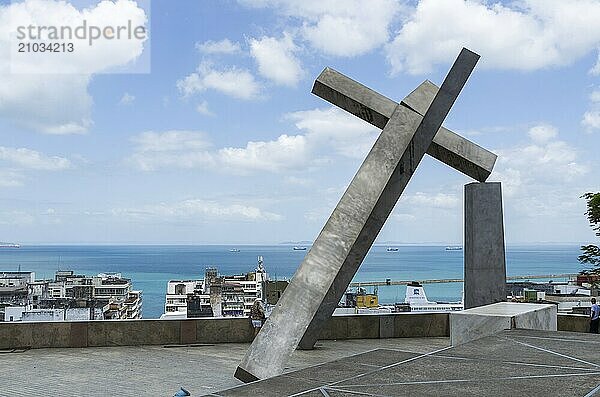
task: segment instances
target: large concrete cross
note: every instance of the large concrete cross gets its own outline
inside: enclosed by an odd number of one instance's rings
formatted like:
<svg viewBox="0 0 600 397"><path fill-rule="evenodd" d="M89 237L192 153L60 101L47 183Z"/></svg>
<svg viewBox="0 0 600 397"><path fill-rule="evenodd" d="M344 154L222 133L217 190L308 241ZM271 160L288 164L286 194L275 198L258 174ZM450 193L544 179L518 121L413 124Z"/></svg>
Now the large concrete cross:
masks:
<svg viewBox="0 0 600 397"><path fill-rule="evenodd" d="M442 127L442 123L467 80L479 58L477 54L463 48L439 89L431 82L425 81L399 104L331 69L325 69L317 79L313 88L313 93L383 129L380 135L297 271L277 305L250 347L234 374L238 379L247 382L281 374L287 361L296 348L312 348L323 325L333 312L422 158L427 153L479 181L485 181L491 171L497 156Z"/></svg>

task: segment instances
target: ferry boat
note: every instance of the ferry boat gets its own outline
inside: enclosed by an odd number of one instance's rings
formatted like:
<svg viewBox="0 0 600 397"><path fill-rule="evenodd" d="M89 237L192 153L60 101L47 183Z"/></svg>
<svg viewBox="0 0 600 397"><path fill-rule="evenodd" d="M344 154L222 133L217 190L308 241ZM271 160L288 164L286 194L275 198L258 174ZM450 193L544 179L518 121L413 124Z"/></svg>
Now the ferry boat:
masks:
<svg viewBox="0 0 600 397"><path fill-rule="evenodd" d="M240 250L236 248L231 248L233 249L229 249L229 252L240 252Z"/></svg>
<svg viewBox="0 0 600 397"><path fill-rule="evenodd" d="M389 252L398 252L399 250L398 248L394 247L387 247L386 251Z"/></svg>
<svg viewBox="0 0 600 397"><path fill-rule="evenodd" d="M428 301L423 286L416 282L411 282L406 286L405 303L409 305L411 312L443 312L464 310L464 306L463 302L436 302Z"/></svg>
<svg viewBox="0 0 600 397"><path fill-rule="evenodd" d="M364 288L348 289L342 298L333 315L361 314L377 314L407 312L446 312L463 310L464 306L462 302L432 302L427 299L423 286L415 281L407 285L405 299L404 303L396 303L392 305L386 304L380 304L378 300L378 287L371 293L367 293Z"/></svg>
<svg viewBox="0 0 600 397"><path fill-rule="evenodd" d="M0 248L20 248L20 244L12 243L0 242Z"/></svg>
<svg viewBox="0 0 600 397"><path fill-rule="evenodd" d="M293 249L295 251L304 251L308 249L305 247L298 246L294 246Z"/></svg>

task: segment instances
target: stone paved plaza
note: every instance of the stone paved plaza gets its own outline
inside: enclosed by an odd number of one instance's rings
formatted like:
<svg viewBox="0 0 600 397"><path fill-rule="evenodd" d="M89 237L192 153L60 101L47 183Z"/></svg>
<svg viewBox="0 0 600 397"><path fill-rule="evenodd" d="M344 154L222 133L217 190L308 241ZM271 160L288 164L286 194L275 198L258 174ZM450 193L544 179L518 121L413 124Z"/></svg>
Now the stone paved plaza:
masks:
<svg viewBox="0 0 600 397"><path fill-rule="evenodd" d="M132 346L126 347L65 348L19 350L0 350L0 396L162 396L171 396L182 386L191 392L194 397L243 384L232 376L237 366L250 344L223 343L211 345L197 345L193 347ZM315 351L296 351L286 371L293 371L380 348L399 349L417 354L449 346L449 338L396 338L392 339L371 339L336 341L319 341Z"/></svg>
<svg viewBox="0 0 600 397"><path fill-rule="evenodd" d="M172 347L154 346L21 350L0 352L0 396L119 396L123 395L146 396L172 396L182 385L195 396L406 396L432 395L441 396L489 395L500 396L527 395L586 396L600 395L600 336L580 333L513 330L451 348L448 338L409 338L320 341L315 351L296 351L285 375L245 385L232 377L233 373L249 344L221 344Z"/></svg>
<svg viewBox="0 0 600 397"><path fill-rule="evenodd" d="M521 330L512 330L454 347L440 347L432 344L425 354L408 351L401 346L376 349L372 351L340 359L216 393L210 396L304 396L308 397L375 396L530 396L544 395L551 396L586 396L600 395L600 336L579 333Z"/></svg>

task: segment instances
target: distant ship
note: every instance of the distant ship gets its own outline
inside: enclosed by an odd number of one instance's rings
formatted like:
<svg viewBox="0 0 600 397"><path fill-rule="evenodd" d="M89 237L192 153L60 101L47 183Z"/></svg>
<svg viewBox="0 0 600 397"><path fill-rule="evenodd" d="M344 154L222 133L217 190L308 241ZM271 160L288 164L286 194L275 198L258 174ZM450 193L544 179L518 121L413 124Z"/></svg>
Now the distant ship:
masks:
<svg viewBox="0 0 600 397"><path fill-rule="evenodd" d="M20 248L20 245L15 243L12 243L0 242L0 248Z"/></svg>
<svg viewBox="0 0 600 397"><path fill-rule="evenodd" d="M240 252L240 250L236 248L231 248L233 249L229 249L229 252Z"/></svg>
<svg viewBox="0 0 600 397"><path fill-rule="evenodd" d="M368 293L362 288L357 288L355 293L351 288L347 290L334 312L334 315L351 314L376 314L389 313L412 312L447 312L463 310L463 302L439 302L429 301L426 296L425 291L422 285L414 281L406 285L406 291L404 303L396 303L393 305L383 305L379 304L376 287L373 293Z"/></svg>
<svg viewBox="0 0 600 397"><path fill-rule="evenodd" d="M417 282L413 281L406 286L405 304L409 304L411 312L446 312L463 310L463 302L436 302L428 301L423 286Z"/></svg>
<svg viewBox="0 0 600 397"><path fill-rule="evenodd" d="M395 247L387 247L387 252L397 252L399 249Z"/></svg>
<svg viewBox="0 0 600 397"><path fill-rule="evenodd" d="M294 249L292 250L299 251L304 251L308 249L306 247L302 247L296 246L292 248Z"/></svg>
<svg viewBox="0 0 600 397"><path fill-rule="evenodd" d="M447 251L458 251L463 250L463 247L461 246L448 246L444 249Z"/></svg>

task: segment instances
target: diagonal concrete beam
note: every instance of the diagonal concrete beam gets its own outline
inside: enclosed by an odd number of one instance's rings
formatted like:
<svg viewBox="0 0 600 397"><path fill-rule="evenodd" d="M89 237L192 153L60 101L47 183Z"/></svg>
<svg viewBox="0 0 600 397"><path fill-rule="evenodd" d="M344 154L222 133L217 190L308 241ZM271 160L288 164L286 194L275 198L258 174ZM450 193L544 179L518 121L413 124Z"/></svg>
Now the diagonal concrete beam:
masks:
<svg viewBox="0 0 600 397"><path fill-rule="evenodd" d="M325 68L315 81L312 93L345 110L377 127L383 129L398 104L394 101L331 68ZM497 156L489 151L441 126L427 152L427 153L435 158L480 182L484 182L491 173ZM425 86L420 88L419 92L414 91L400 103L423 116L438 91L438 87L426 80Z"/></svg>
<svg viewBox="0 0 600 397"><path fill-rule="evenodd" d="M246 382L281 374L287 361L308 329L316 332L330 316L384 224L393 208L424 155L478 60L480 56L468 50L463 49L423 117L404 106L397 106L377 140L297 271L277 305L250 347L236 370L235 377Z"/></svg>

